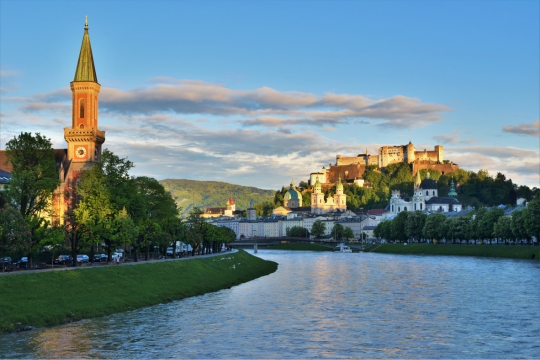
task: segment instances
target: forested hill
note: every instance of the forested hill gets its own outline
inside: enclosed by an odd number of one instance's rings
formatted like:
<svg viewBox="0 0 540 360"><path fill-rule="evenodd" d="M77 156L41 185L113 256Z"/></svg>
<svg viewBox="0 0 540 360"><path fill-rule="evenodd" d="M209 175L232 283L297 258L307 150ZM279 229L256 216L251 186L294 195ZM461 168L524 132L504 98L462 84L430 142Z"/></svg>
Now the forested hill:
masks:
<svg viewBox="0 0 540 360"><path fill-rule="evenodd" d="M177 197L177 203L182 209L183 213L189 212L193 207L207 208L208 207L225 207L227 201L230 196L234 198L237 210L244 210L248 208L251 198L255 204L274 199L275 190L265 190L254 187L236 185L223 182L213 181L203 181L180 179L165 179L160 182L167 191L171 191L173 197Z"/></svg>

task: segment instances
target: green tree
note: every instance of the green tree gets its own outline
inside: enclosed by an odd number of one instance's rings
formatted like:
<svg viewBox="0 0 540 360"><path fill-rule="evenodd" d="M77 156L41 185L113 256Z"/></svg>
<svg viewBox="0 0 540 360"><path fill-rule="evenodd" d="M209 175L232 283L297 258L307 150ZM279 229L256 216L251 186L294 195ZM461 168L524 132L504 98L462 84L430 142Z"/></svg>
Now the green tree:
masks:
<svg viewBox="0 0 540 360"><path fill-rule="evenodd" d="M520 242L525 239L530 240L525 223L525 219L527 218L527 209L522 210L517 210L512 213L512 222L511 220L512 231L516 239L518 239Z"/></svg>
<svg viewBox="0 0 540 360"><path fill-rule="evenodd" d="M446 219L439 224L438 232L438 237L441 239L445 239L446 241L451 240L453 240L451 228L452 219L444 217Z"/></svg>
<svg viewBox="0 0 540 360"><path fill-rule="evenodd" d="M342 234L343 238L348 239L352 239L354 238L354 234L352 229L348 227L345 227Z"/></svg>
<svg viewBox="0 0 540 360"><path fill-rule="evenodd" d="M343 237L343 233L344 229L342 225L338 223L335 223L332 229L331 234L333 238L337 241L341 240Z"/></svg>
<svg viewBox="0 0 540 360"><path fill-rule="evenodd" d="M147 177L138 177L134 179L136 188L143 198L145 203L146 217L154 218L161 220L176 216L180 213L175 201L170 192L166 191L163 185L153 178Z"/></svg>
<svg viewBox="0 0 540 360"><path fill-rule="evenodd" d="M309 234L310 235L308 230L300 226L294 226L289 229L288 230L288 234L286 234L290 237L307 238L309 238Z"/></svg>
<svg viewBox="0 0 540 360"><path fill-rule="evenodd" d="M506 216L503 216L498 218L497 223L496 222L494 226L493 235L494 237L499 238L505 241L505 243L509 240L514 238L511 225L511 218Z"/></svg>
<svg viewBox="0 0 540 360"><path fill-rule="evenodd" d="M467 230L468 226L471 221L471 218L467 216L460 216L455 218L455 219L452 223L452 229L451 229L453 236L454 239L464 240L468 240L467 234Z"/></svg>
<svg viewBox="0 0 540 360"><path fill-rule="evenodd" d="M164 232L168 233L171 239L173 248L173 257L175 257L177 252L176 245L178 241L184 240L185 236L185 228L182 220L175 216L173 216L162 220L161 226Z"/></svg>
<svg viewBox="0 0 540 360"><path fill-rule="evenodd" d="M441 236L440 229L441 225L446 221L446 216L439 213L435 213L428 217L426 220L423 232L423 236L431 241L432 240L437 240L437 241L441 239L440 234Z"/></svg>
<svg viewBox="0 0 540 360"><path fill-rule="evenodd" d="M56 163L50 139L43 137L38 133L34 136L30 133L23 133L6 143L6 161L4 165L11 163L12 167L10 183L5 186L5 194L11 203L17 208L24 218L36 216L49 215L51 208L51 201L54 193L60 184L58 173L56 171Z"/></svg>
<svg viewBox="0 0 540 360"><path fill-rule="evenodd" d="M473 219L469 222L468 229L468 236L470 239L477 240L481 240L481 236L482 234L479 230L480 222L481 224L482 218L486 216L487 210L486 208L481 208L477 210L473 216Z"/></svg>
<svg viewBox="0 0 540 360"><path fill-rule="evenodd" d="M534 198L528 205L525 218L524 219L525 227L528 235L532 237L533 235L537 241L540 241L540 192L537 192Z"/></svg>
<svg viewBox="0 0 540 360"><path fill-rule="evenodd" d="M51 216L53 211L52 203L55 192L60 184L59 176L56 170L56 162L50 139L42 136L38 133L34 136L30 133L22 133L6 143L6 161L4 165L11 163L12 167L10 183L5 186L4 196L7 201L17 208L21 215L29 222L31 234L31 246L27 255L30 267L32 267L33 257L33 250L39 242L40 226L45 224L44 219Z"/></svg>
<svg viewBox="0 0 540 360"><path fill-rule="evenodd" d="M501 208L495 207L490 210L486 212L484 216L479 221L477 229L477 235L480 240L486 239L491 240L493 237L494 227L500 217L504 216L504 210Z"/></svg>
<svg viewBox="0 0 540 360"><path fill-rule="evenodd" d="M2 272L4 272L5 266L4 257L9 253L28 253L32 246L31 233L20 212L15 208L6 203L3 208L0 208L0 252L2 259Z"/></svg>
<svg viewBox="0 0 540 360"><path fill-rule="evenodd" d="M427 215L422 212L418 210L417 211L409 213L407 220L406 227L406 235L408 238L412 238L418 241L422 238L423 228L424 228Z"/></svg>
<svg viewBox="0 0 540 360"><path fill-rule="evenodd" d="M312 228L311 233L315 238L319 238L323 236L325 234L326 230L326 224L324 223L320 220L316 220L313 224Z"/></svg>
<svg viewBox="0 0 540 360"><path fill-rule="evenodd" d="M406 232L407 227L408 219L410 212L406 211L401 211L403 212L398 213L396 217L392 220L391 225L391 238L394 240L398 240L402 242L406 242L408 240L407 231Z"/></svg>

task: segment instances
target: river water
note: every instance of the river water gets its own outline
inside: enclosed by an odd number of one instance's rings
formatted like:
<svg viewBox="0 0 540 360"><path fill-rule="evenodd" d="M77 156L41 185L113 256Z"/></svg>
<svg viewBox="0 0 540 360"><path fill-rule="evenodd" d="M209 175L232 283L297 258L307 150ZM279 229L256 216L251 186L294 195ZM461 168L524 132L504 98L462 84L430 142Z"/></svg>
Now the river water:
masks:
<svg viewBox="0 0 540 360"><path fill-rule="evenodd" d="M112 358L301 358L344 358L540 358L540 265L539 261L465 257L397 255L356 253L352 254L259 250L257 256L278 262L280 267L275 273L226 290L133 311L71 324L0 336L0 357L63 358L99 357Z"/></svg>

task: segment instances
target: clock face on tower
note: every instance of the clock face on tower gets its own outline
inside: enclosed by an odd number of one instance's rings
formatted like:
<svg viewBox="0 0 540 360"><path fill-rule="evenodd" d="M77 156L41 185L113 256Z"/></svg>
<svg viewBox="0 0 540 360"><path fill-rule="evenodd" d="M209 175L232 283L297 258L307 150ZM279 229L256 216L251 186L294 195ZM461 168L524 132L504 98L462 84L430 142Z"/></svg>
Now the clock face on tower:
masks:
<svg viewBox="0 0 540 360"><path fill-rule="evenodd" d="M86 155L87 151L85 147L78 147L75 152L77 157L80 158L84 158Z"/></svg>

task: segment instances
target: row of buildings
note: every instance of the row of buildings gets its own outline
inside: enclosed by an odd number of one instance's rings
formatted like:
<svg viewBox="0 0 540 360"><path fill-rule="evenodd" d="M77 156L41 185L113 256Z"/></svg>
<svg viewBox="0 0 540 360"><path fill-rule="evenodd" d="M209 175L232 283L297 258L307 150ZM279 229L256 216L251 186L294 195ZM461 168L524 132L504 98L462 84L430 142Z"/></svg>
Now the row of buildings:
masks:
<svg viewBox="0 0 540 360"><path fill-rule="evenodd" d="M256 210L251 201L246 218L225 216L219 217L207 218L208 222L214 225L229 228L234 231L238 239L260 238L263 237L269 238L284 237L288 235L288 230L294 227L300 227L306 229L306 234L311 233L313 225L316 221L320 221L325 224L326 229L324 237L332 237L331 231L337 222L344 227L349 227L353 232L355 238L360 238L361 234L365 232L368 237L373 236L373 230L380 220L381 216L371 215L359 215L349 211L342 211L338 210L321 214L291 211L285 215L274 214L268 217L256 217Z"/></svg>

